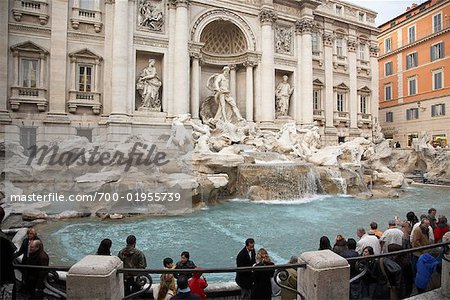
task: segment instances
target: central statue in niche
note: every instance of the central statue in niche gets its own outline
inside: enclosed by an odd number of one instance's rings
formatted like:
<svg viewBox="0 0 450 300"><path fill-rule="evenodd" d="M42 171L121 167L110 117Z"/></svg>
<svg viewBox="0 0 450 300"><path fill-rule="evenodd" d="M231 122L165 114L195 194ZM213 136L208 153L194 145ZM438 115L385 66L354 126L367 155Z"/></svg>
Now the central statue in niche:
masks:
<svg viewBox="0 0 450 300"><path fill-rule="evenodd" d="M213 120L219 121L220 120L227 123L235 123L234 121L236 118L238 122L244 120L240 113L238 109L235 101L230 94L229 81L230 69L227 65L223 69L223 73L219 74L215 74L211 76L208 80L207 84L207 88L214 92L214 99L218 104L218 108L216 113Z"/></svg>
<svg viewBox="0 0 450 300"><path fill-rule="evenodd" d="M139 92L142 98L141 105L138 110L144 110L157 111L157 112L161 111L161 102L160 95L159 91L162 85L162 83L157 73L154 59L149 59L147 67L143 69L137 81L136 88Z"/></svg>

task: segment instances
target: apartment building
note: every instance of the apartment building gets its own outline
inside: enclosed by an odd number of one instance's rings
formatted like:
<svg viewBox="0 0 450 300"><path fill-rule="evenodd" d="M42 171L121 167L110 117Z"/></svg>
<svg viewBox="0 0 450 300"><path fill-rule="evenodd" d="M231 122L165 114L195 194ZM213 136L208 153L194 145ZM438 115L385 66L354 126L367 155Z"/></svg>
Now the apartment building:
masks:
<svg viewBox="0 0 450 300"><path fill-rule="evenodd" d="M403 147L411 147L414 140L426 135L429 142L436 146L448 147L450 131L450 60L450 1L436 0L429 0L421 4L410 7L402 14L379 26L380 32L378 39L380 49L379 64L379 119L385 137L399 143Z"/></svg>

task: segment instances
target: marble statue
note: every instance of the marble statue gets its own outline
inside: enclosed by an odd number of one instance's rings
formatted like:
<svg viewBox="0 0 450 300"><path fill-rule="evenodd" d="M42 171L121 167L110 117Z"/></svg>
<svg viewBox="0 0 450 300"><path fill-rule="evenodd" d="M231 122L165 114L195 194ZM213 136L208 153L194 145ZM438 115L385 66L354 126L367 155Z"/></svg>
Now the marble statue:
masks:
<svg viewBox="0 0 450 300"><path fill-rule="evenodd" d="M194 129L193 133L193 137L195 142L195 151L200 152L211 152L209 145L209 143L211 136L211 129L208 125L200 123L198 124L195 122L191 120L189 123L192 127Z"/></svg>
<svg viewBox="0 0 450 300"><path fill-rule="evenodd" d="M283 81L279 83L277 87L275 92L276 98L276 117L284 116L288 116L289 102L290 97L292 94L294 89L295 88L290 86L288 82L288 77L289 76L285 75L283 77Z"/></svg>
<svg viewBox="0 0 450 300"><path fill-rule="evenodd" d="M155 66L155 59L149 59L149 63L147 67L143 69L138 79L137 84L137 88L142 98L141 107L140 105L139 110L161 111L161 103L159 90L162 84L161 80L158 76Z"/></svg>
<svg viewBox="0 0 450 300"><path fill-rule="evenodd" d="M190 118L190 114L180 114L173 119L172 123L171 134L166 144L166 148L170 149L174 149L187 150L190 144L191 138L189 131L186 129L185 124Z"/></svg>
<svg viewBox="0 0 450 300"><path fill-rule="evenodd" d="M230 94L229 83L229 77L230 69L228 66L224 66L222 74L215 74L211 76L208 80L207 86L210 90L214 91L214 99L218 104L218 108L213 120L222 120L223 122L234 123L234 120L237 119L237 121L243 121L244 119L241 115L238 109L235 101Z"/></svg>

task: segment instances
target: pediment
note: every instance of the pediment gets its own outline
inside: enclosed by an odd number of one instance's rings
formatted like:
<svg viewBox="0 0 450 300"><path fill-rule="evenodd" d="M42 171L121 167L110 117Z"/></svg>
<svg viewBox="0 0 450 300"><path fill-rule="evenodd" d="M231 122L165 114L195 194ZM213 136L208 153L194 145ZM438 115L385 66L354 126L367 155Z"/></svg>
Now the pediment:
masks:
<svg viewBox="0 0 450 300"><path fill-rule="evenodd" d="M318 79L316 79L313 81L313 85L319 86L323 86L325 84L323 82Z"/></svg>
<svg viewBox="0 0 450 300"><path fill-rule="evenodd" d="M37 53L48 54L49 52L45 49L34 43L30 41L26 41L26 42L21 43L10 47L11 50L15 52L17 51L22 52L30 52Z"/></svg>
<svg viewBox="0 0 450 300"><path fill-rule="evenodd" d="M90 50L86 48L70 53L69 56L70 57L82 58L95 59L102 60L102 57L96 54Z"/></svg>
<svg viewBox="0 0 450 300"><path fill-rule="evenodd" d="M371 93L371 89L369 87L365 86L363 87L359 89L358 88L358 92L367 93Z"/></svg>
<svg viewBox="0 0 450 300"><path fill-rule="evenodd" d="M333 88L336 88L334 89L345 90L349 90L349 88L345 83L341 83Z"/></svg>

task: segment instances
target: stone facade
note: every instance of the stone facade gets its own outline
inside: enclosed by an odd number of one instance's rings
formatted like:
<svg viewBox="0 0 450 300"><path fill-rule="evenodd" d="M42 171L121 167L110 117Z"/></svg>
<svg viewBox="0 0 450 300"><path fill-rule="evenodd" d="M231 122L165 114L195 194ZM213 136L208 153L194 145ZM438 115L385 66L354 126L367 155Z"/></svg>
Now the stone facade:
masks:
<svg viewBox="0 0 450 300"><path fill-rule="evenodd" d="M361 136L372 137L372 125L377 122L378 98L377 29L374 22L375 12L345 2L309 0L294 1L284 0L235 0L211 2L204 0L7 0L0 3L1 12L0 25L5 33L0 39L1 51L0 122L11 125L3 133L13 140L27 145L80 134L97 141L121 141L130 134L152 135L152 130L170 129L171 120L180 113L190 113L193 118L198 118L202 101L212 95L207 88L207 80L226 65L230 67L230 91L243 117L269 129L279 129L285 122L293 120L301 127L319 124L325 144L334 144ZM161 105L149 110L141 109L143 88L138 92L136 86L143 69L147 67L149 60L154 60L157 80L161 85L152 99ZM275 117L275 88L286 74L293 89L287 115Z"/></svg>

